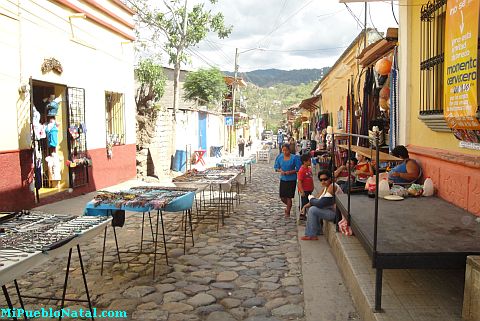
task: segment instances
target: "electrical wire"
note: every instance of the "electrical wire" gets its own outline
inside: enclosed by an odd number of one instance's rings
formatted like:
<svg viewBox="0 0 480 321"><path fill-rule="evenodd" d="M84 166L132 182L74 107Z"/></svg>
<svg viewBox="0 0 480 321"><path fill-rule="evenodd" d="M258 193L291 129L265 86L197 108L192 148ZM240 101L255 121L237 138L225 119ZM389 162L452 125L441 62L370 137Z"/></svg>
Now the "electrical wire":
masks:
<svg viewBox="0 0 480 321"><path fill-rule="evenodd" d="M347 3L344 3L345 6L349 12L355 20L360 28L363 29L365 29L365 26L353 12L349 6L348 7Z"/></svg>
<svg viewBox="0 0 480 321"><path fill-rule="evenodd" d="M371 24L372 24L372 26L377 34L383 39L385 39L384 37L378 30L375 26L372 19L371 14L370 5L369 3L367 8L369 9L368 12Z"/></svg>
<svg viewBox="0 0 480 321"><path fill-rule="evenodd" d="M271 31L258 42L259 45L266 39L270 36L282 26L292 18L295 16L302 10L313 2L315 0L312 0L308 2L283 21L277 27Z"/></svg>
<svg viewBox="0 0 480 321"><path fill-rule="evenodd" d="M391 0L391 4L392 14L394 19L397 24L398 26L399 24L399 23L396 17L394 10L394 5L393 0Z"/></svg>

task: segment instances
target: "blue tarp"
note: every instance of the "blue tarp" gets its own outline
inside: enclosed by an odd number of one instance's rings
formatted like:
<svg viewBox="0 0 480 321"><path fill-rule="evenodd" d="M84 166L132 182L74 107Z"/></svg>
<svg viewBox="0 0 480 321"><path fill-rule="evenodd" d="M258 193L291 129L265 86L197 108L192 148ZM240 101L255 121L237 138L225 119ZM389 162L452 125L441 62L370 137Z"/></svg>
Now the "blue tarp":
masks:
<svg viewBox="0 0 480 321"><path fill-rule="evenodd" d="M109 210L122 210L136 212L148 212L154 209L151 207L136 207L124 206L118 207L113 204L101 204L97 206L94 205L94 200L87 203L84 211L84 215L95 216L105 216L109 215ZM192 208L195 195L195 192L189 192L182 196L178 197L173 200L162 210L168 212L178 212L190 209Z"/></svg>

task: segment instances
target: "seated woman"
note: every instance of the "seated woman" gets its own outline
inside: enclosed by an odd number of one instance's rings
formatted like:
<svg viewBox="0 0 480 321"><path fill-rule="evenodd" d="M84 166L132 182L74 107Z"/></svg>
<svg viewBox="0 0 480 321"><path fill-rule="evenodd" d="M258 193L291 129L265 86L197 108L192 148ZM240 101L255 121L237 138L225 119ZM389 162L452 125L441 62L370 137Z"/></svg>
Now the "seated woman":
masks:
<svg viewBox="0 0 480 321"><path fill-rule="evenodd" d="M421 172L421 168L415 160L409 158L409 154L407 149L402 145L397 145L393 150L391 154L396 157L403 159L402 163L396 166L389 172L388 176L390 181L394 183L403 184L408 184L416 182L420 176Z"/></svg>
<svg viewBox="0 0 480 321"><path fill-rule="evenodd" d="M355 168L357 163L357 159L353 156L348 163L340 166L335 170L334 175L336 179L336 182L341 188L344 193L349 189L347 189L349 182L349 174L350 176L350 184L354 187L356 186L356 182Z"/></svg>
<svg viewBox="0 0 480 321"><path fill-rule="evenodd" d="M304 212L308 209L306 226L305 231L305 236L301 237L301 240L318 240L318 235L324 234L322 233L323 220L334 221L336 217L334 199L333 194L342 194L343 192L338 184L332 184L332 173L327 170L319 171L318 177L323 188L322 192L315 198L309 195L310 201L302 209Z"/></svg>
<svg viewBox="0 0 480 321"><path fill-rule="evenodd" d="M356 181L360 183L360 185L364 186L368 178L374 174L373 172L373 168L371 165L369 160L365 156L358 153L357 154L357 158L358 162L355 168Z"/></svg>

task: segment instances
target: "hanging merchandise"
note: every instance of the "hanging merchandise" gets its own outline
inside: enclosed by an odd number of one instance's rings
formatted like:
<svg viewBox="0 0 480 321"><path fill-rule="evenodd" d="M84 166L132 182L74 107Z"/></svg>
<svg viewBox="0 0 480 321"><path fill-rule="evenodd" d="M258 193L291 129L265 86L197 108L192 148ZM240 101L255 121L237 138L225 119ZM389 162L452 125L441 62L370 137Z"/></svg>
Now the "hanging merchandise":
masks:
<svg viewBox="0 0 480 321"><path fill-rule="evenodd" d="M58 112L59 106L61 99L60 97L55 98L55 95L50 95L50 96L45 102L47 103L46 108L47 112L47 116L56 116Z"/></svg>
<svg viewBox="0 0 480 321"><path fill-rule="evenodd" d="M45 160L46 161L48 165L48 169L49 179L51 181L57 181L61 180L61 175L60 160L57 154L58 153L52 152L52 154L51 155L46 157Z"/></svg>
<svg viewBox="0 0 480 321"><path fill-rule="evenodd" d="M44 125L40 123L40 114L36 108L37 107L33 106L33 113L32 122L35 138L37 140L42 139L46 137L45 128L45 126Z"/></svg>
<svg viewBox="0 0 480 321"><path fill-rule="evenodd" d="M79 138L79 129L76 125L72 125L71 127L70 125L68 130L70 134L72 139L75 140Z"/></svg>
<svg viewBox="0 0 480 321"><path fill-rule="evenodd" d="M399 122L398 116L399 106L399 82L398 51L398 47L394 47L393 62L390 79L390 111L390 120L389 143L389 148L390 152L396 147L398 142L399 128Z"/></svg>
<svg viewBox="0 0 480 321"><path fill-rule="evenodd" d="M375 66L375 70L378 74L383 75L387 75L389 74L392 67L392 62L389 58L385 57L376 62Z"/></svg>
<svg viewBox="0 0 480 321"><path fill-rule="evenodd" d="M57 147L58 143L58 128L54 118L52 118L46 127L46 133L49 147Z"/></svg>

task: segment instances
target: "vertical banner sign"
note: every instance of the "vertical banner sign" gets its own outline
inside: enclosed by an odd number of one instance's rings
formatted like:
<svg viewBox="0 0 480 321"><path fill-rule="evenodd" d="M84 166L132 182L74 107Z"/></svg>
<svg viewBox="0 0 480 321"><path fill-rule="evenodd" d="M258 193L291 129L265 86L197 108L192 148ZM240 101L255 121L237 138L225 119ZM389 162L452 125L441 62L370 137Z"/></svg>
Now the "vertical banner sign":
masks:
<svg viewBox="0 0 480 321"><path fill-rule="evenodd" d="M446 11L444 67L444 115L450 128L455 129L480 130L480 122L476 117L476 113L478 104L477 99L477 52L480 0L448 0Z"/></svg>

